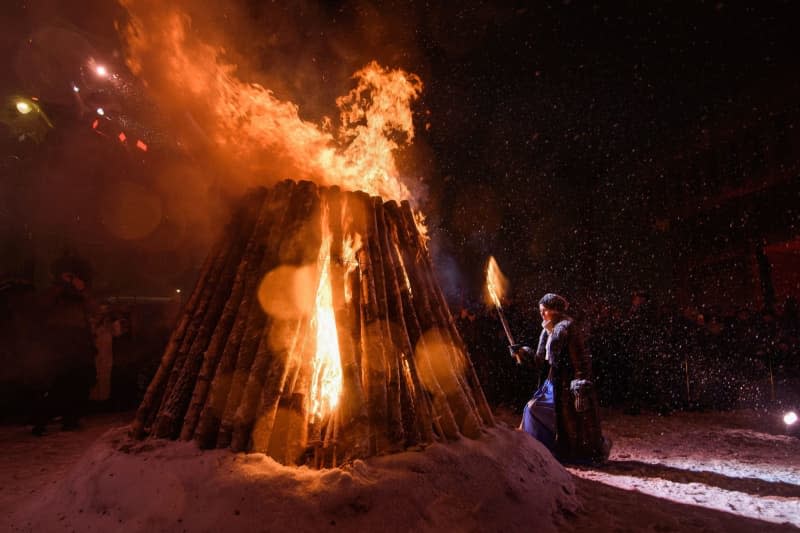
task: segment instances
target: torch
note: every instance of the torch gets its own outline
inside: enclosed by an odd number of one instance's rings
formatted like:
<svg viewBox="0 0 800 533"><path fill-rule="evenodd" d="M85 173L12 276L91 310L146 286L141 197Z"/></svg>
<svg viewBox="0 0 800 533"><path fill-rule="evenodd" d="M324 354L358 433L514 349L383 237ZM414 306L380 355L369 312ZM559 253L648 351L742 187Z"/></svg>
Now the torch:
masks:
<svg viewBox="0 0 800 533"><path fill-rule="evenodd" d="M506 289L508 283L507 280L500 270L494 257L490 256L487 267L487 279L486 283L487 291L490 300L496 309L510 347L516 344L511 333L509 326L503 312L501 303L501 299ZM518 365L522 363L520 356L514 352L514 357Z"/></svg>

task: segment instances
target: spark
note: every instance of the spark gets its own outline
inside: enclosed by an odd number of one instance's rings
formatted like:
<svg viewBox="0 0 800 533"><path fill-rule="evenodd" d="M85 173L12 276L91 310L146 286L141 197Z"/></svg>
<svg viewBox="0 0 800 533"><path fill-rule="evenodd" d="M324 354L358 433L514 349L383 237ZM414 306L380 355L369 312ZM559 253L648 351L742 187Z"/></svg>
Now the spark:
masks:
<svg viewBox="0 0 800 533"><path fill-rule="evenodd" d="M101 107L99 108L97 108L96 113L100 116L104 116L105 114L105 112L103 108Z"/></svg>
<svg viewBox="0 0 800 533"><path fill-rule="evenodd" d="M95 71L97 75L103 77L107 77L108 73L108 72L105 66L100 65L96 66Z"/></svg>
<svg viewBox="0 0 800 533"><path fill-rule="evenodd" d="M790 411L785 414L783 418L785 424L788 426L795 424L797 422L798 418L797 414L793 411Z"/></svg>

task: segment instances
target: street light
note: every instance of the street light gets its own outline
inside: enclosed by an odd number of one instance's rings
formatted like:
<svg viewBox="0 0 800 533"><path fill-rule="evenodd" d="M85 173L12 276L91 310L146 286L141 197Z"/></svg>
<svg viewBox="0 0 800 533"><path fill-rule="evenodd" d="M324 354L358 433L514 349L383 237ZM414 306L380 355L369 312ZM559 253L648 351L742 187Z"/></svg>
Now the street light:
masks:
<svg viewBox="0 0 800 533"><path fill-rule="evenodd" d="M25 115L29 113L34 109L32 105L28 102L24 100L18 100L15 105L18 112L21 114Z"/></svg>

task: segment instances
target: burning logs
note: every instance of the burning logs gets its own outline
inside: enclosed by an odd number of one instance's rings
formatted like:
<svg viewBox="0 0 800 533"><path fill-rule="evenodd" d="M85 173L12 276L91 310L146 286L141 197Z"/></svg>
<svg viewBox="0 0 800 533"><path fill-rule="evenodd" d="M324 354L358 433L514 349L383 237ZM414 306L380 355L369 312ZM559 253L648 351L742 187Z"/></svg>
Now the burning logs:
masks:
<svg viewBox="0 0 800 533"><path fill-rule="evenodd" d="M439 441L479 436L481 427L493 424L492 416L432 269L430 259L408 203L383 202L380 198L302 183L286 181L270 189L254 189L241 200L223 235L208 258L133 422L133 435L196 440L203 447L229 447L234 450L263 452L285 464L323 467Z"/></svg>

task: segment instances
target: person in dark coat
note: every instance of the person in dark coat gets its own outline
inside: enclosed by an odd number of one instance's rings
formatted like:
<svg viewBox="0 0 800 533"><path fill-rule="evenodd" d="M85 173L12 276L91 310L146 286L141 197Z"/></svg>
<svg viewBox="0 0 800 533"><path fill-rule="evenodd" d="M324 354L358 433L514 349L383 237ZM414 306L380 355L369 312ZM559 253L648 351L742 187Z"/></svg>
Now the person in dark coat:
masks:
<svg viewBox="0 0 800 533"><path fill-rule="evenodd" d="M563 297L549 292L538 302L543 322L538 348L534 354L530 347L516 345L511 348L513 354L549 364L548 377L535 393L524 409L521 428L547 446L559 460L566 462L589 463L603 462L608 458L611 442L602 435L596 389L592 381L591 360L578 327L572 318L566 314L568 303Z"/></svg>

